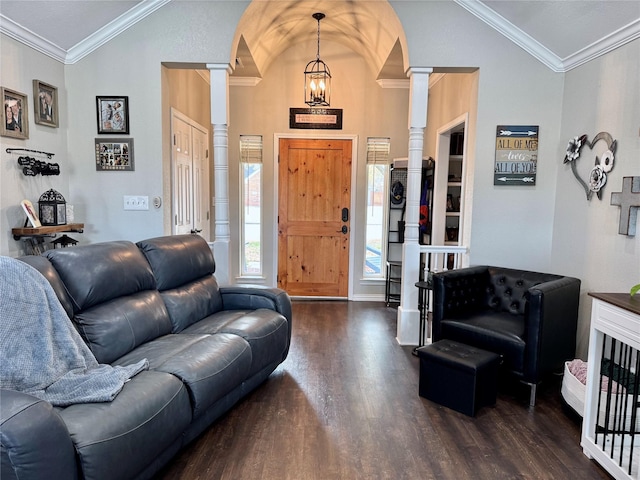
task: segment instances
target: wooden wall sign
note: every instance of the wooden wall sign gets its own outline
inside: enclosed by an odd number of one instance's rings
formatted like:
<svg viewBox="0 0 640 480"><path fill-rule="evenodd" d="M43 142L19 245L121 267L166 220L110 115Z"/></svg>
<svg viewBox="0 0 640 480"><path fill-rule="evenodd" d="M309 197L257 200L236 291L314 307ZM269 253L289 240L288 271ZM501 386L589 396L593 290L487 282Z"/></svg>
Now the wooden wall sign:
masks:
<svg viewBox="0 0 640 480"><path fill-rule="evenodd" d="M498 126L496 136L496 149L494 173L494 185L514 185L519 186L536 185L538 147L538 138L539 126Z"/></svg>
<svg viewBox="0 0 640 480"><path fill-rule="evenodd" d="M290 108L290 129L331 129L342 130L342 119L343 109L313 108Z"/></svg>

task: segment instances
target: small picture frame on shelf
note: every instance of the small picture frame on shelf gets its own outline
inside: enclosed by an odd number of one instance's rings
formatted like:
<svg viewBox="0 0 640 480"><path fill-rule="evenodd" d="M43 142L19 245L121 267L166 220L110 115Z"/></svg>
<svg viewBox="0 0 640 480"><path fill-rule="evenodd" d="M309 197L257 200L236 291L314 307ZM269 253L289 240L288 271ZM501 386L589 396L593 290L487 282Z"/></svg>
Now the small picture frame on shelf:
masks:
<svg viewBox="0 0 640 480"><path fill-rule="evenodd" d="M129 105L128 96L96 96L97 108L97 130L98 134L129 134Z"/></svg>
<svg viewBox="0 0 640 480"><path fill-rule="evenodd" d="M40 221L31 201L26 199L21 202L22 209L25 213L30 224L32 228L39 228L42 226Z"/></svg>
<svg viewBox="0 0 640 480"><path fill-rule="evenodd" d="M55 128L59 128L58 107L58 89L55 87L39 80L33 79L35 123Z"/></svg>
<svg viewBox="0 0 640 480"><path fill-rule="evenodd" d="M453 201L453 195L451 194L447 194L446 209L447 212L451 212L455 211L455 207Z"/></svg>
<svg viewBox="0 0 640 480"><path fill-rule="evenodd" d="M0 130L0 135L7 137L11 137L19 139L29 139L29 127L27 101L27 95L0 86L0 94L2 97L3 103L2 118Z"/></svg>
<svg viewBox="0 0 640 480"><path fill-rule="evenodd" d="M95 138L95 158L97 171L135 171L134 164L133 138L115 138L109 139Z"/></svg>

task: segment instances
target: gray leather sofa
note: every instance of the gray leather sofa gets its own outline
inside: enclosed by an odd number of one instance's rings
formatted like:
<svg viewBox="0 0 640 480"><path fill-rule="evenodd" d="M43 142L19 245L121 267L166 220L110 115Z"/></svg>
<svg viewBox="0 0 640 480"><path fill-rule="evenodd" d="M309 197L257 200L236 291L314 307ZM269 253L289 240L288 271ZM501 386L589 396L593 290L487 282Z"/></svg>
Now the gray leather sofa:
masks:
<svg viewBox="0 0 640 480"><path fill-rule="evenodd" d="M112 402L77 404L62 408L23 393L7 390L0 390L1 479L111 479L150 478L183 447L201 433L244 396L262 383L287 356L291 335L291 301L283 290L255 287L219 287L214 277L215 263L210 247L200 236L188 235L155 238L138 242L117 241L49 251L42 256L24 257L20 259L36 267L50 281L69 316L99 362L114 365L129 365L146 357L150 368L132 378Z"/></svg>

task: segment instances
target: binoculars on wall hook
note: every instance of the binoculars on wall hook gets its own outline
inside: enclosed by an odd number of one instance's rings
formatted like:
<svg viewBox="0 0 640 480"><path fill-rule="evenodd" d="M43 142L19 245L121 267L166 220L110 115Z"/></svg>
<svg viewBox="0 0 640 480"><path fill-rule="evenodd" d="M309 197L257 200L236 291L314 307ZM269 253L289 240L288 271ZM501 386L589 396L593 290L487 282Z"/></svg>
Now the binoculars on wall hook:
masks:
<svg viewBox="0 0 640 480"><path fill-rule="evenodd" d="M35 158L24 156L20 156L18 159L18 164L23 167L23 174L27 176L35 176L39 174L44 175L60 175L60 168L58 163L50 163L37 160Z"/></svg>

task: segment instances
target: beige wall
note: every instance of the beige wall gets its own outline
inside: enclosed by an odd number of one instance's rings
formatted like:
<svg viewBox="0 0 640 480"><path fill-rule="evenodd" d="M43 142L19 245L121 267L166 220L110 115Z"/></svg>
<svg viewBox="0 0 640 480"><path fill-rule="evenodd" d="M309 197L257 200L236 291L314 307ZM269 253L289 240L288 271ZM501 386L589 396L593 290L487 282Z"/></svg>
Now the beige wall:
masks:
<svg viewBox="0 0 640 480"><path fill-rule="evenodd" d="M465 157L467 176L465 184L463 220L461 225L461 244L467 246L471 245L471 238L473 214L473 187L475 158L476 152L475 144L479 71L477 70L471 73L448 73L441 77L436 72L434 76L435 80L429 90L427 125L425 132L424 154L438 160L437 151L437 132L444 126L466 115L467 120L466 131L466 148ZM444 196L446 192L440 193L441 197L440 206L444 209ZM433 244L441 243L435 234ZM444 215L444 213L433 210L434 215ZM437 222L434 222L434 228L437 232ZM444 229L444 224L439 228Z"/></svg>
<svg viewBox="0 0 640 480"><path fill-rule="evenodd" d="M169 68L162 66L163 128L163 155L166 159L163 163L163 189L165 202L172 202L172 188L171 181L172 177L170 165L171 144L169 140L171 135L171 108L175 109L203 127L209 132L209 154L206 173L213 171L213 137L211 125L211 112L209 74L208 70L201 70L182 68ZM209 212L210 221L205 222L210 226L202 235L208 240L213 239L213 211L211 198L213 194L213 180L211 175L206 175L208 186L208 192L204 192L206 207L205 212ZM168 232L172 231L172 216L169 208L164 208L164 230Z"/></svg>
<svg viewBox="0 0 640 480"><path fill-rule="evenodd" d="M231 224L236 225L239 217L237 193L239 184L238 171L238 148L239 134L257 134L263 136L264 154L264 225L265 277L275 279L272 251L277 251L277 210L275 184L277 173L277 160L274 156L274 134L315 135L357 135L358 156L353 163L356 182L352 186L352 194L356 199L356 208L352 215L352 231L351 240L354 244L354 291L362 298L381 294L381 282L362 281L362 270L366 197L365 155L367 137L376 136L391 137L391 157L406 157L408 145L408 89L383 89L375 82L375 73L369 69L361 56L338 44L322 41L322 58L329 66L333 77L331 107L343 109L343 130L309 130L289 128L289 108L303 108L304 65L314 57L316 44L312 42L294 46L287 50L272 63L263 80L255 87L230 87L229 162L230 166ZM231 228L231 245L238 243L238 230ZM238 265L237 252L234 248L231 265Z"/></svg>

